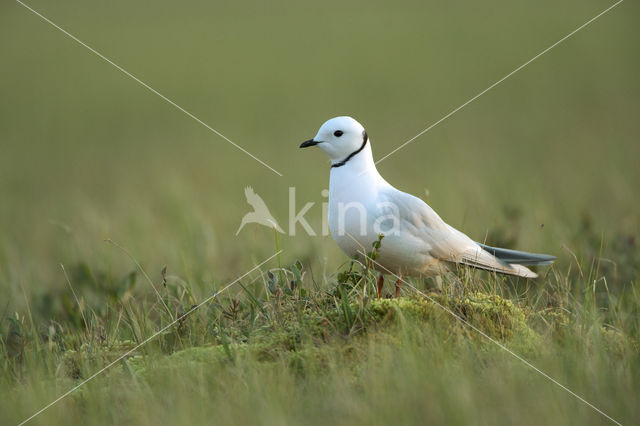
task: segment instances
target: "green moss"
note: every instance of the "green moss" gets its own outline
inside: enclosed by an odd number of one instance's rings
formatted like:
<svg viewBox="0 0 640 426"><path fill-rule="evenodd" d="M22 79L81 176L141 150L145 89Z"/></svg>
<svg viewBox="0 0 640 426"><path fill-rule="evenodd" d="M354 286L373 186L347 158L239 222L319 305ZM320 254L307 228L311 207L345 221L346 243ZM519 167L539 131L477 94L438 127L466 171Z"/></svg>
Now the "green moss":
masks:
<svg viewBox="0 0 640 426"><path fill-rule="evenodd" d="M433 292L426 297L417 297L393 299L378 299L371 302L369 308L376 322L381 324L390 323L403 323L407 321L423 321L425 327L431 327L433 332L441 335L470 341L483 347L493 345L486 337L480 334L478 330L493 339L504 342L507 346L525 353L534 352L540 340L539 335L528 326L526 313L510 301L499 296L476 292L468 295L463 299L450 298ZM474 330L469 325L474 326Z"/></svg>
<svg viewBox="0 0 640 426"><path fill-rule="evenodd" d="M373 299L368 306L368 310L372 314L374 321L383 322L389 320L396 320L401 316L407 316L417 320L426 320L433 316L435 304L429 300L424 298L403 298L393 299Z"/></svg>
<svg viewBox="0 0 640 426"><path fill-rule="evenodd" d="M557 307L555 308L549 308L536 312L532 312L529 316L529 321L533 328L542 334L550 335L552 338L557 339L563 338L570 323L570 318L566 310Z"/></svg>
<svg viewBox="0 0 640 426"><path fill-rule="evenodd" d="M526 312L511 301L496 295L473 292L462 298L454 298L438 293L431 293L424 297L418 296L393 299L371 299L362 304L352 301L346 303L333 299L327 299L324 305L309 305L300 310L296 302L282 308L277 322L261 319L248 335L229 333L214 344L180 350L169 355L151 352L144 357L140 353L123 360L124 370L152 381L164 374L195 369L215 370L236 364L239 359L248 359L263 365L276 365L288 367L297 374L324 369L337 359L348 365L357 366L368 351L361 349L375 342L382 342L386 345L402 345L407 337L428 336L427 341L438 342L455 350L462 345L471 345L481 352L501 350L493 343L498 342L521 355L532 356L538 352L543 339L556 336L557 331L566 329L570 321L565 313L556 311ZM113 360L116 356L132 346L132 342L122 342L99 350L68 351L60 361L59 376L77 379L84 377L86 372ZM628 339L614 330L603 328L602 339L609 346L620 351L629 347ZM226 327L232 332L233 325L231 321Z"/></svg>
<svg viewBox="0 0 640 426"><path fill-rule="evenodd" d="M601 339L608 352L621 359L626 354L633 352L637 353L638 349L638 342L630 338L620 330L609 327L600 327Z"/></svg>
<svg viewBox="0 0 640 426"><path fill-rule="evenodd" d="M146 364L137 357L128 361L136 372L147 376L151 370L171 368L197 367L206 364L208 368L225 365L237 357L249 357L257 362L266 363L282 362L300 373L309 368L323 368L336 356L353 363L360 362L357 347L370 339L390 341L389 336L395 336L404 327L417 325L419 329L442 337L474 344L485 349L493 344L470 328L461 319L495 339L499 340L521 352L533 351L539 341L539 336L527 325L525 313L511 302L498 296L474 293L460 300L453 299L437 294L430 294L429 298L417 297L406 297L395 299L377 299L369 301L364 311L357 314L362 319L361 332L349 337L338 332L344 327L345 316L339 312L339 305L327 312L327 317L320 316L316 310L307 309L286 321L275 330L268 327L262 328L246 342L186 349L164 358L159 363L154 361L152 369L138 366ZM359 305L351 304L349 309L356 313Z"/></svg>

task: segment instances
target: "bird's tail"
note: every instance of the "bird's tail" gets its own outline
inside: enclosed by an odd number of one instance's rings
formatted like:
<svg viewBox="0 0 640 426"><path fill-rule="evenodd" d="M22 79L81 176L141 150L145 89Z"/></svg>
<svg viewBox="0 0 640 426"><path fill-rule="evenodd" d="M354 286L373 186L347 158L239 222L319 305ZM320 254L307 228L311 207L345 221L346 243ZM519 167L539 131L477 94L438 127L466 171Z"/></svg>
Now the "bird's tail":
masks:
<svg viewBox="0 0 640 426"><path fill-rule="evenodd" d="M530 266L535 265L548 265L552 264L556 257L551 255L532 253L488 246L480 243L477 243L482 249L490 253L498 259L507 263L512 264L526 265Z"/></svg>

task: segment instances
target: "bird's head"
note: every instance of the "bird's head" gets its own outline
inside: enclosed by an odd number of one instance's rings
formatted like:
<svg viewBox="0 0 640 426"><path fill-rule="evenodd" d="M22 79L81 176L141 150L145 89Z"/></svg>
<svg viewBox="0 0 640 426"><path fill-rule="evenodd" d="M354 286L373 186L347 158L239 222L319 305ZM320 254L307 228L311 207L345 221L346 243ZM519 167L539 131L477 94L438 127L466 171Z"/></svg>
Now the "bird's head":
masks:
<svg viewBox="0 0 640 426"><path fill-rule="evenodd" d="M347 116L343 116L333 118L325 122L318 131L315 137L302 143L299 148L304 148L312 146L317 146L325 152L330 158L334 164L345 160L348 156L364 147L368 138L364 128L359 122L352 118Z"/></svg>

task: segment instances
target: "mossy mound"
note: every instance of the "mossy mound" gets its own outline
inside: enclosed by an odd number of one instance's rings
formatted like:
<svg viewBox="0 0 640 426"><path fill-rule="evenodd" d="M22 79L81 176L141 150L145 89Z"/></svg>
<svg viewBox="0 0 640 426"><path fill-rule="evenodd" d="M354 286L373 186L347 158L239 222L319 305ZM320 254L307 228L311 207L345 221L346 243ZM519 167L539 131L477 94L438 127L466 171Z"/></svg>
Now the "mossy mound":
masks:
<svg viewBox="0 0 640 426"><path fill-rule="evenodd" d="M396 319L398 315L417 320L426 321L438 318L449 318L453 321L463 323L467 322L493 337L500 339L509 339L514 335L529 329L524 312L510 301L495 295L488 295L481 293L473 293L461 299L448 298L439 294L433 293L425 297L412 297L392 299L377 299L370 302L368 308L378 322L383 322L390 319Z"/></svg>
<svg viewBox="0 0 640 426"><path fill-rule="evenodd" d="M468 340L483 346L487 343L492 344L486 337L502 342L524 352L534 351L539 342L539 335L528 326L526 313L510 301L499 296L476 292L470 294L459 300L435 293L430 294L425 297L413 297L394 299L379 299L371 301L369 308L376 322L382 325L389 323L400 323L420 321L427 327L440 334Z"/></svg>
<svg viewBox="0 0 640 426"><path fill-rule="evenodd" d="M294 368L302 366L321 368L337 356L357 362L358 347L369 339L384 340L391 343L403 327L410 327L465 344L473 344L483 349L495 346L485 336L479 335L477 330L523 353L534 351L539 341L539 336L527 325L525 313L511 302L498 296L475 293L459 300L432 293L427 297L404 297L396 299L372 299L363 307L352 303L348 308L359 321L351 328L359 331L351 335L346 335L340 331L347 329L346 317L339 304L323 316L313 309L305 309L290 317L290 321L276 328L264 327L244 342L185 349L165 357L158 358L151 365L139 358L129 360L132 370L145 376L153 375L168 368L200 368L206 364L208 368L232 364L237 357L248 357L260 363L273 363L282 362Z"/></svg>
<svg viewBox="0 0 640 426"><path fill-rule="evenodd" d="M151 351L143 358L141 352L121 361L126 371L152 379L157 373L164 374L169 370L184 368L194 369L232 366L238 358L247 358L261 364L276 364L292 367L296 370L321 369L337 358L356 364L361 361L360 349L372 341L385 342L394 345L409 334L428 336L434 341L449 345L472 345L480 351L499 351L502 345L525 357L535 356L541 349L544 338L554 338L570 326L566 315L555 312L526 312L511 301L496 295L474 292L456 299L439 293L393 299L367 299L360 303L335 299L321 305L305 304L303 308L295 302L281 312L277 323L262 320L249 334L233 333L233 322L225 324L229 332L223 340L213 336L211 345L183 349L169 355ZM111 361L131 347L133 342L124 342L118 345L90 350L69 351L61 359L58 376L79 379L89 372ZM631 344L623 334L614 330L603 328L597 336L611 349L621 351Z"/></svg>

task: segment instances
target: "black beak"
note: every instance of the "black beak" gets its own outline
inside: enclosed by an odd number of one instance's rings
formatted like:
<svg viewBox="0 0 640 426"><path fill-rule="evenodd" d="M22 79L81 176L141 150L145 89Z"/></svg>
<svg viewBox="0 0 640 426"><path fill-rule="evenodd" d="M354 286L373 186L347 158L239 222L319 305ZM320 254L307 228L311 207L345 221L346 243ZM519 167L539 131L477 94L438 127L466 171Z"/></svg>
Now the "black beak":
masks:
<svg viewBox="0 0 640 426"><path fill-rule="evenodd" d="M304 148L314 146L318 144L320 142L318 142L313 139L309 139L311 140L304 141L300 146L300 148Z"/></svg>

